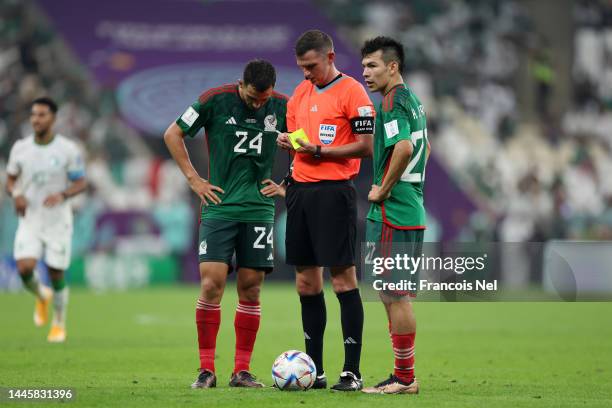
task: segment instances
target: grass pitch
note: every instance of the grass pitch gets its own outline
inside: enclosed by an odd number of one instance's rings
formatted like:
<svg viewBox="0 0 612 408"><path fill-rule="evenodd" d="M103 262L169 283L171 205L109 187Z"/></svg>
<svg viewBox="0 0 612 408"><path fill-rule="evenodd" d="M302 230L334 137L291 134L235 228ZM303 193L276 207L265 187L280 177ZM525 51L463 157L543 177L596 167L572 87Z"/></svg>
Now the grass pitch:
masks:
<svg viewBox="0 0 612 408"><path fill-rule="evenodd" d="M49 344L45 341L48 328L35 328L32 323L33 297L28 294L0 294L0 387L73 387L77 397L69 406L100 407L104 406L131 407L175 406L248 407L367 407L382 403L386 407L561 407L612 407L612 303L418 303L415 307L418 322L416 372L421 384L421 394L393 396L334 393L328 390L300 392L282 392L269 388L261 390L230 389L227 385L233 364L233 322L236 299L234 287L228 285L222 307L222 324L218 340L217 361L218 389L192 390L188 387L195 378L198 365L194 313L198 287L167 287L119 293L95 294L85 290L72 290L69 309L68 341L64 344ZM275 356L288 349L303 349L298 297L290 285L267 284L262 293L262 324L254 352L252 371L267 384L271 384L270 369ZM367 386L389 376L393 363L383 306L369 301L365 304L366 316L362 370ZM325 341L325 367L330 382L334 382L341 369L343 354L337 299L327 287L328 324ZM43 405L57 406L58 402L49 402Z"/></svg>

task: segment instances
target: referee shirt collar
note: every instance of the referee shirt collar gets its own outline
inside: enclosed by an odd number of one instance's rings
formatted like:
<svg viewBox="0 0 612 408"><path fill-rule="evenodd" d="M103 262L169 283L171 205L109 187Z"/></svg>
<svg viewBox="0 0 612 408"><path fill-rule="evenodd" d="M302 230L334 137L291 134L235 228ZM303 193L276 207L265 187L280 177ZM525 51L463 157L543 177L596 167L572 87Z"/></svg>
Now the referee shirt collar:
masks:
<svg viewBox="0 0 612 408"><path fill-rule="evenodd" d="M317 92L318 93L322 93L332 87L346 77L341 73L340 73L333 79L327 84L321 87L315 85L314 87Z"/></svg>

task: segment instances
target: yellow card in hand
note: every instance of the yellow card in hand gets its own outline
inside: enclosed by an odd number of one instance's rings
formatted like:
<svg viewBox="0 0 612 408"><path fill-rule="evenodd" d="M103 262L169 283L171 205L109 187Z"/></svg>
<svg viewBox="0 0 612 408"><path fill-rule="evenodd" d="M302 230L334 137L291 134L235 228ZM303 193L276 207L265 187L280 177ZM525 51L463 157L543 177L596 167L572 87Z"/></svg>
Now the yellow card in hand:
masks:
<svg viewBox="0 0 612 408"><path fill-rule="evenodd" d="M300 139L305 142L309 143L309 141L308 137L303 128L301 128L287 135L294 149L296 150L301 147L297 140Z"/></svg>

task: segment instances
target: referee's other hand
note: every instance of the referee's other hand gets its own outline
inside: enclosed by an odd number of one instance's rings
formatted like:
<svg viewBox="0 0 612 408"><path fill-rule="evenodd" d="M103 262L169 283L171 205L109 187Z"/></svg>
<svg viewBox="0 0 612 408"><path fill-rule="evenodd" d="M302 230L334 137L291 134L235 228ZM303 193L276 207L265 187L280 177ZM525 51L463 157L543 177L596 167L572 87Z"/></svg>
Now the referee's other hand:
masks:
<svg viewBox="0 0 612 408"><path fill-rule="evenodd" d="M277 145L282 148L285 149L289 150L293 148L289 141L287 133L279 133L277 139Z"/></svg>
<svg viewBox="0 0 612 408"><path fill-rule="evenodd" d="M296 150L297 153L303 153L311 155L314 155L316 151L317 146L311 143L305 141L301 139L296 139L297 142L301 147Z"/></svg>
<svg viewBox="0 0 612 408"><path fill-rule="evenodd" d="M259 191L266 197L274 197L276 196L285 197L285 193L286 191L285 187L283 183L277 185L272 179L266 179L261 183L267 185Z"/></svg>

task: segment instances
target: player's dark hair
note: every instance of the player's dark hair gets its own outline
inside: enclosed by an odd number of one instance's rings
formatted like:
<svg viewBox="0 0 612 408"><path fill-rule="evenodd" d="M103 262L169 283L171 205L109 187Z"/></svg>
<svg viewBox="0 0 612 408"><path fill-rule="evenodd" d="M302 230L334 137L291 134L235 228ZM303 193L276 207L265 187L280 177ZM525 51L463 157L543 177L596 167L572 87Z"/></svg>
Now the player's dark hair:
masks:
<svg viewBox="0 0 612 408"><path fill-rule="evenodd" d="M58 106L54 100L49 97L41 97L36 99L31 103L31 107L35 105L46 105L53 114L56 114L58 110Z"/></svg>
<svg viewBox="0 0 612 408"><path fill-rule="evenodd" d="M245 85L251 85L259 92L267 91L270 87L274 87L276 82L276 76L275 69L270 62L260 59L255 59L248 62L244 69L243 76L243 81Z"/></svg>
<svg viewBox="0 0 612 408"><path fill-rule="evenodd" d="M403 74L404 66L404 52L403 45L399 42L389 37L381 36L365 41L361 51L362 58L379 50L382 50L382 57L385 64L394 61L398 63L400 74Z"/></svg>
<svg viewBox="0 0 612 408"><path fill-rule="evenodd" d="M314 29L304 32L297 40L295 46L295 52L296 56L301 57L309 51L314 50L320 53L325 53L333 50L333 41L329 35L319 30Z"/></svg>

